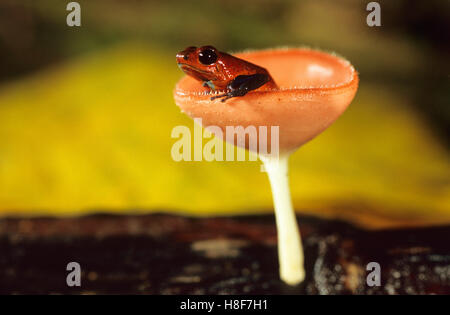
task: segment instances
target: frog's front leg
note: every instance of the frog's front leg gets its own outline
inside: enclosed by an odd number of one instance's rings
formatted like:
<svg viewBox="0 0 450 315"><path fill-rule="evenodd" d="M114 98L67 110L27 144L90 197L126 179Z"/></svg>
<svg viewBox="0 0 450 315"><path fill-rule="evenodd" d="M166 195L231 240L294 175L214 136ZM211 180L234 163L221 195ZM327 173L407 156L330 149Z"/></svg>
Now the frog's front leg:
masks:
<svg viewBox="0 0 450 315"><path fill-rule="evenodd" d="M204 81L202 85L204 87L208 87L212 90L214 91L215 89L215 85L211 82L213 81L208 80L210 81Z"/></svg>
<svg viewBox="0 0 450 315"><path fill-rule="evenodd" d="M257 89L266 83L270 80L269 76L265 74L257 73L259 74L247 75L240 75L233 79L228 86L228 92L223 94L211 97L211 101L218 98L223 98L221 102L225 102L228 99L233 97L244 96L249 92Z"/></svg>

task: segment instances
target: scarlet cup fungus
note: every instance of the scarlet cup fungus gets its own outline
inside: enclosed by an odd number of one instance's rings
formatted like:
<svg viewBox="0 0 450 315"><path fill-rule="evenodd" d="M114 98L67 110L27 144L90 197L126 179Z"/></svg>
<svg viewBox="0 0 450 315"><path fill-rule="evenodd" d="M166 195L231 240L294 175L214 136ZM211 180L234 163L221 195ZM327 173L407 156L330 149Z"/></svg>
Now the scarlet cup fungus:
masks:
<svg viewBox="0 0 450 315"><path fill-rule="evenodd" d="M177 105L192 118L202 118L203 127L218 126L224 131L219 135L225 137L226 126L255 126L258 131L260 126L279 126L279 156L267 155L261 152L257 152L268 174L272 191L278 234L278 246L280 273L281 279L292 286L303 281L305 277L303 252L301 240L291 199L288 178L288 159L291 153L329 127L345 110L355 96L358 86L358 76L352 65L347 61L334 55L309 49L273 49L240 53L234 56L266 68L279 87L272 89L257 89L241 97L233 97L224 102L217 100L211 101L211 92L198 81L189 76L183 77L178 83L174 91L174 98ZM270 147L270 134L263 139L258 139L259 143L266 141L266 147Z"/></svg>

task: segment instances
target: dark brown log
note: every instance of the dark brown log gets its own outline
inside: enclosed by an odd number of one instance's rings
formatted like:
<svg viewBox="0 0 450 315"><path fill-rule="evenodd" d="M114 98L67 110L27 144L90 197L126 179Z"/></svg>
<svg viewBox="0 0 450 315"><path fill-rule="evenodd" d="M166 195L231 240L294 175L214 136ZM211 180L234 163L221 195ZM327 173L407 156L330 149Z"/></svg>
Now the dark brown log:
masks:
<svg viewBox="0 0 450 315"><path fill-rule="evenodd" d="M97 215L75 218L0 219L0 294L47 294L51 293L74 294L115 294L119 293L136 294L413 294L450 293L450 226L378 231L366 231L342 222L299 216L306 256L307 280L297 287L290 287L279 281L278 272L275 223L272 215L219 218L192 218L161 214L140 216L125 216ZM81 287L67 287L66 282L66 265L73 261L80 263L82 270ZM373 261L381 265L381 287L371 287L366 284L366 264Z"/></svg>

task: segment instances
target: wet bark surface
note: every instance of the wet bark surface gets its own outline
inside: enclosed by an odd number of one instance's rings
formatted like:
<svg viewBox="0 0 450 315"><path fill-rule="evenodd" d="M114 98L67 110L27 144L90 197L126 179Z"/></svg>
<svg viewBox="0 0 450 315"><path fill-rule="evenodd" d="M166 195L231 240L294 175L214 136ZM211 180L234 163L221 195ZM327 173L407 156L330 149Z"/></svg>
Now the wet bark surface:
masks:
<svg viewBox="0 0 450 315"><path fill-rule="evenodd" d="M376 231L366 231L342 222L298 216L305 249L307 278L301 285L291 287L279 281L275 223L273 215L239 217L197 218L160 214L137 216L96 215L74 218L0 219L0 294L7 294L256 294L429 294L433 293L450 294L450 226ZM81 287L69 287L66 283L68 262L78 262L81 267ZM368 262L377 262L381 268L381 286L368 286L366 280L371 271L366 270Z"/></svg>

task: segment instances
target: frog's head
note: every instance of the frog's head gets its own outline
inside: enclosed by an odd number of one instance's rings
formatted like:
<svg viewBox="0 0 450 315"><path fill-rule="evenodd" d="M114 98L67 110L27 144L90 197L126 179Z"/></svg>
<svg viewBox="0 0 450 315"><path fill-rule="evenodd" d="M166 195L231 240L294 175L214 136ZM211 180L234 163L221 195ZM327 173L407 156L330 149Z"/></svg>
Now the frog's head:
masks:
<svg viewBox="0 0 450 315"><path fill-rule="evenodd" d="M203 81L207 81L216 79L218 74L218 70L217 63L220 54L217 49L212 46L206 46L198 47L191 46L180 52L176 56L177 62L179 67L183 71L188 75L193 77L198 80Z"/></svg>

